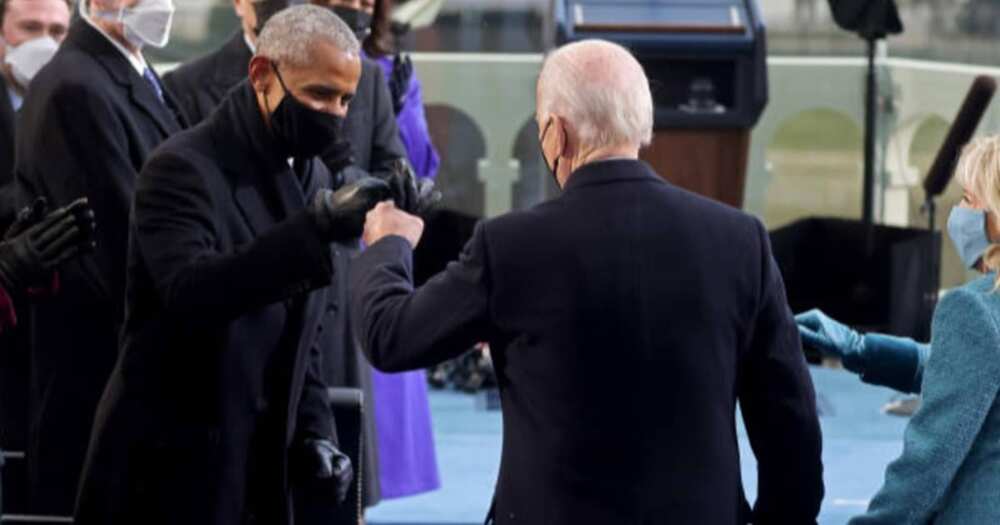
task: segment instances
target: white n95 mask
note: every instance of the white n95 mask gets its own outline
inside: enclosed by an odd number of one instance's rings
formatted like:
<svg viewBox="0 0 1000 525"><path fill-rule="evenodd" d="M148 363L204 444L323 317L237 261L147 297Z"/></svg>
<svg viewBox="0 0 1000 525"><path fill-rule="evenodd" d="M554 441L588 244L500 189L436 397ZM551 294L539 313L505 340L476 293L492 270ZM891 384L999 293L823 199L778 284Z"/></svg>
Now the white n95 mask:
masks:
<svg viewBox="0 0 1000 525"><path fill-rule="evenodd" d="M150 46L161 48L168 43L170 31L175 10L173 0L140 0L135 6L122 8L117 11L107 12L95 12L93 16L105 19L122 22L124 29L125 38L133 45L137 47Z"/></svg>
<svg viewBox="0 0 1000 525"><path fill-rule="evenodd" d="M8 46L6 50L5 63L9 65L15 81L23 88L27 88L31 81L41 68L49 62L57 51L59 45L52 37L45 36L23 42L16 46Z"/></svg>

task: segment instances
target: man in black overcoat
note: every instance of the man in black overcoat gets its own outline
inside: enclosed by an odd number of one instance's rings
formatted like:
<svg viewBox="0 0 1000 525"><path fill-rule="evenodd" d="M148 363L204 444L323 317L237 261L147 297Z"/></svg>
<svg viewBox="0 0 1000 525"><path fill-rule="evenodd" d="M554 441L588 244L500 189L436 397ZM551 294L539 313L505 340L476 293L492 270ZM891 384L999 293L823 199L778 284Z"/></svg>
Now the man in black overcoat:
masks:
<svg viewBox="0 0 1000 525"><path fill-rule="evenodd" d="M127 313L121 354L99 406L78 499L77 525L157 524L171 525L292 524L290 496L293 485L342 501L352 477L349 459L340 453L319 367L320 340L328 335L324 319L328 286L338 269L331 256L330 243L360 235L365 212L389 190L384 181L366 177L335 192L322 186L329 174L317 156L325 144L337 139L360 74L359 45L347 26L328 11L300 5L273 16L260 35L258 52L250 63L249 79L236 87L207 121L168 140L156 150L139 177L130 225Z"/></svg>
<svg viewBox="0 0 1000 525"><path fill-rule="evenodd" d="M405 157L405 150L401 143L390 94L380 66L363 56L361 77L347 116L343 140L326 148L322 156L332 173L331 185L334 189L370 174L382 178L389 177L395 163ZM164 83L178 101L189 123L195 124L209 117L230 89L246 78L248 63L253 55L260 29L270 16L291 4L306 3L300 0L235 0L234 7L242 27L219 49L184 64L164 76ZM323 340L324 378L330 386L362 388L370 408L372 395L369 365L361 356L347 327L349 323L346 275L335 276L330 293L326 325L340 327ZM364 500L367 506L378 502L379 494L374 415L372 410L365 410ZM334 255L337 266L346 268L357 249L356 239L335 245Z"/></svg>
<svg viewBox="0 0 1000 525"><path fill-rule="evenodd" d="M141 39L117 17L121 8L135 0L85 0L80 3L81 13L56 55L36 76L21 108L16 144L15 176L24 194L23 203L43 196L56 207L87 196L99 221L96 252L60 271L60 295L37 305L33 310L28 461L32 511L65 516L71 512L94 412L118 353L118 338L124 313L127 221L137 174L153 148L183 126L171 98L141 53L144 46L164 44L164 18L144 31L147 41Z"/></svg>
<svg viewBox="0 0 1000 525"><path fill-rule="evenodd" d="M564 193L528 211L512 213L480 224L460 259L416 291L412 285L412 249L421 234L422 222L384 202L368 214L364 238L369 247L351 267L352 301L362 345L375 367L389 371L419 368L456 356L477 341L489 341L500 388L504 420L504 446L491 519L503 525L814 524L823 494L820 433L812 384L765 229L754 217L670 185L638 159L639 148L652 137L653 107L648 81L639 63L621 46L594 40L569 45L548 57L538 82L537 113L543 155ZM743 494L735 417L738 402L758 464L758 498L751 508Z"/></svg>

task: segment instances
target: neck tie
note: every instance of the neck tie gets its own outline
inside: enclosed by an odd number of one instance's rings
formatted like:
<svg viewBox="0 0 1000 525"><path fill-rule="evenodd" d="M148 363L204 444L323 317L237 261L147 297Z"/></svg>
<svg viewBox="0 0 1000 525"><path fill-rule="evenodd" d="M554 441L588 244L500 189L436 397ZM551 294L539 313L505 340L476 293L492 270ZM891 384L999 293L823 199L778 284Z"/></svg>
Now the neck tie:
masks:
<svg viewBox="0 0 1000 525"><path fill-rule="evenodd" d="M144 69L143 74L144 78L150 83L154 91L161 102L165 102L162 88L159 82L154 74L151 69L147 67Z"/></svg>

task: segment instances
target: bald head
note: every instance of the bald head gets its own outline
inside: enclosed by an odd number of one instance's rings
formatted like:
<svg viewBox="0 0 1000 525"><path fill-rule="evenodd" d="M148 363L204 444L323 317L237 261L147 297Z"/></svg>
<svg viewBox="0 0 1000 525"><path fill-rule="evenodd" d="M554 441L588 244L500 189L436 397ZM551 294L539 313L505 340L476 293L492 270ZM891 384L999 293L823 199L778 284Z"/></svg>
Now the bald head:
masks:
<svg viewBox="0 0 1000 525"><path fill-rule="evenodd" d="M573 129L583 147L601 148L614 147L636 147L649 144L652 138L653 124L653 104L648 80L640 64L624 47L602 40L587 40L560 47L546 59L539 78L537 96L539 122L543 125L550 114L558 115Z"/></svg>

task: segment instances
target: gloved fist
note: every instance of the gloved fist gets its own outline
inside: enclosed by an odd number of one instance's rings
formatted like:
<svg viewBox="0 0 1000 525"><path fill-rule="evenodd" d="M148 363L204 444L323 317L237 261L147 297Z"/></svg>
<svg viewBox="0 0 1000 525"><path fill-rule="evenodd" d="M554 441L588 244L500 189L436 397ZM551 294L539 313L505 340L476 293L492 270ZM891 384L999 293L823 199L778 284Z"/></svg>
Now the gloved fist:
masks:
<svg viewBox="0 0 1000 525"><path fill-rule="evenodd" d="M345 185L336 191L326 189L318 191L308 210L316 225L324 242L343 241L358 238L363 230L366 213L380 201L388 199L390 195L389 185L384 181L373 177L364 177L354 182Z"/></svg>
<svg viewBox="0 0 1000 525"><path fill-rule="evenodd" d="M86 198L82 198L45 216L46 204L44 199L38 199L29 207L19 213L17 221L8 231L0 247L0 281L10 293L16 293L33 286L41 286L48 283L52 272L61 264L95 247L94 235L95 227L94 215Z"/></svg>
<svg viewBox="0 0 1000 525"><path fill-rule="evenodd" d="M412 215L422 215L428 211L441 200L441 193L435 189L433 180L427 179L419 179L416 175L411 164L405 159L399 159L393 162L390 172L386 180L391 191L391 197L394 201L397 208Z"/></svg>
<svg viewBox="0 0 1000 525"><path fill-rule="evenodd" d="M307 439L302 444L300 457L302 473L308 477L310 483L319 487L324 491L336 497L336 501L339 505L344 502L349 491L354 477L353 468L349 457L336 448L330 440L322 439Z"/></svg>
<svg viewBox="0 0 1000 525"><path fill-rule="evenodd" d="M847 369L856 371L860 355L865 349L864 336L849 327L830 318L820 310L815 309L796 316L796 321L804 345L812 348L826 355L840 358Z"/></svg>

